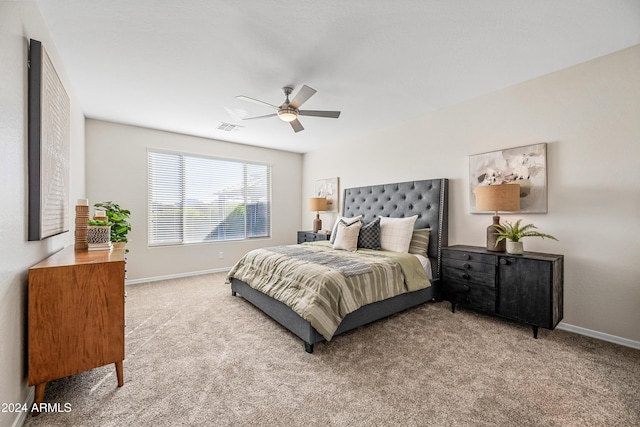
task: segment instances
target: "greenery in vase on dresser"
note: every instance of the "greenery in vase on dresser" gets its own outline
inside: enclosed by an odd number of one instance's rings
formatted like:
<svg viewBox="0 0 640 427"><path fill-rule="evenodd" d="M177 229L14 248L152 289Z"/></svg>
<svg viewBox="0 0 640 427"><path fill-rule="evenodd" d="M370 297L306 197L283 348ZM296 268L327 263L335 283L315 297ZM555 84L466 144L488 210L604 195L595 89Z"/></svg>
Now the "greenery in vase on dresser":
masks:
<svg viewBox="0 0 640 427"><path fill-rule="evenodd" d="M130 211L121 207L117 204L111 201L103 202L94 204L94 207L105 210L108 221L111 225L111 234L110 238L112 243L119 243L126 244L128 241L127 233L131 230L131 225L128 220L130 217ZM130 252L127 248L125 252Z"/></svg>
<svg viewBox="0 0 640 427"><path fill-rule="evenodd" d="M522 220L518 219L513 225L506 220L504 225L500 224L496 225L497 230L496 233L497 234L496 245L503 240L507 240L507 252L511 254L523 254L523 242L520 240L526 237L539 237L552 239L558 241L554 236L536 231L537 227L532 224L520 225Z"/></svg>

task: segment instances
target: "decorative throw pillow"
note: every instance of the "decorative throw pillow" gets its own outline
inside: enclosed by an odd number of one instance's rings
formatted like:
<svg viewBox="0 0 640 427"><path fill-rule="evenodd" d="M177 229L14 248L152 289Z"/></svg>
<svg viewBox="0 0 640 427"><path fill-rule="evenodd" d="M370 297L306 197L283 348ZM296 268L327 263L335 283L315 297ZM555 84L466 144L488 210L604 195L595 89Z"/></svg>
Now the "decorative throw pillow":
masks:
<svg viewBox="0 0 640 427"><path fill-rule="evenodd" d="M361 227L358 239L358 247L361 248L380 250L381 249L380 240L381 231L380 226L380 217L376 217L374 220L362 226Z"/></svg>
<svg viewBox="0 0 640 427"><path fill-rule="evenodd" d="M431 229L429 228L422 229L417 229L413 230L413 232L408 251L409 253L427 256L427 251L429 242L429 238Z"/></svg>
<svg viewBox="0 0 640 427"><path fill-rule="evenodd" d="M381 229L381 246L383 250L408 253L408 251L417 215L404 218L397 218L381 217L381 221L380 225Z"/></svg>
<svg viewBox="0 0 640 427"><path fill-rule="evenodd" d="M331 232L330 241L332 243L334 243L336 236L337 229L338 225L341 220L345 222L347 225L357 221L361 221L362 217L362 215L358 215L360 216L350 217L351 218L343 217L338 217L335 222Z"/></svg>
<svg viewBox="0 0 640 427"><path fill-rule="evenodd" d="M357 250L358 238L362 223L359 221L355 221L349 224L344 221L340 221L337 225L336 237L333 246L334 249L352 251L352 252Z"/></svg>

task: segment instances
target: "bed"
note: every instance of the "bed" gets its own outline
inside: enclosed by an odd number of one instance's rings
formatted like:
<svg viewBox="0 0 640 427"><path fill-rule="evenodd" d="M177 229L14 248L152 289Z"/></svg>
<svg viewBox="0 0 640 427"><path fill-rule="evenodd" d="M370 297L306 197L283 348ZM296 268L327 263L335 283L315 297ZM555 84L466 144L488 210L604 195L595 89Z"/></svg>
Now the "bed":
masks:
<svg viewBox="0 0 640 427"><path fill-rule="evenodd" d="M433 179L344 189L342 216L346 218L362 216L362 223L367 224L379 217L406 218L416 215L414 229L431 228L427 250L428 261L432 277L429 286L416 290L403 292L398 295L364 305L344 316L331 337L335 337L343 333L431 300L439 300L440 294L441 249L448 244L448 179ZM284 303L256 289L256 283L249 284L239 278L235 266L228 277L232 294L241 296L303 340L307 352L312 354L315 344L326 339L310 322ZM297 252L310 252L318 248L304 245L292 245L288 247L266 248L281 254L288 251L296 251L296 246L300 248Z"/></svg>

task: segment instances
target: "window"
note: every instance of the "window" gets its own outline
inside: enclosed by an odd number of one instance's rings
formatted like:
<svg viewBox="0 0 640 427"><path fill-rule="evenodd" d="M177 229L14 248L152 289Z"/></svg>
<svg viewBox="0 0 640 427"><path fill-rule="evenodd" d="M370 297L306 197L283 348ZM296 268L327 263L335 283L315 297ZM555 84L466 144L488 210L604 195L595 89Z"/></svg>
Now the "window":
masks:
<svg viewBox="0 0 640 427"><path fill-rule="evenodd" d="M148 151L148 190L149 246L172 245L218 241L240 240L270 236L270 175L271 169L270 165L246 163L235 161L160 151Z"/></svg>

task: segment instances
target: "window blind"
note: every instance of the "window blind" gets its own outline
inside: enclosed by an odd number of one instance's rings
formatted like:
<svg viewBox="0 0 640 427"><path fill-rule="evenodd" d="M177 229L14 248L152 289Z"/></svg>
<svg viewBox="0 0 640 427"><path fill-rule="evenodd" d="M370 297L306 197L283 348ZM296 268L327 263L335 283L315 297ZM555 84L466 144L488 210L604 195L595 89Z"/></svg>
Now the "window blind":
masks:
<svg viewBox="0 0 640 427"><path fill-rule="evenodd" d="M148 211L149 225L148 246L175 245L219 241L240 240L270 236L271 178L271 168L267 165L176 153L148 150Z"/></svg>

